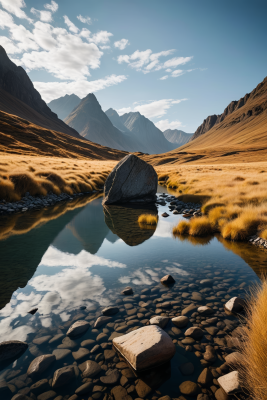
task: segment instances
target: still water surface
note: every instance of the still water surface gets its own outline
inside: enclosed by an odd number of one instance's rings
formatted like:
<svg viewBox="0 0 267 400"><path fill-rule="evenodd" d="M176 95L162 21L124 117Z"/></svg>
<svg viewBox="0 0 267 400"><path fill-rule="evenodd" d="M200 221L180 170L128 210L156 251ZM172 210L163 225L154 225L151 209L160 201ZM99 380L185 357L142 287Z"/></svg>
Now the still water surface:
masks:
<svg viewBox="0 0 267 400"><path fill-rule="evenodd" d="M16 232L9 231L9 235L0 242L1 269L0 316L0 333L1 341L14 339L27 341L29 348L15 363L2 370L0 379L11 381L14 374L24 376L31 361L40 354L51 354L61 343L69 326L77 319L86 319L93 323L100 314L103 306L118 304L121 312L114 316L110 326L103 326L93 333L91 328L82 338L77 339L74 351L78 350L83 340L90 339L96 340L97 335L106 329L107 338L96 354L90 354L90 359L102 361L104 348L112 348L108 339L114 331L114 322L124 324L127 319L137 321L127 313L132 306L141 315L135 325L141 326L156 314L156 303L163 299L180 300L180 305L171 310L161 310L163 314L172 316L179 315L182 309L191 304L212 306L218 318L226 318L223 307L224 303L233 296L244 295L251 285L259 280L256 273L266 266L266 255L259 255L259 250L249 245L227 242L218 237L213 237L202 239L175 239L172 235L172 228L183 216L170 214L167 206L159 206L159 220L156 230L141 230L136 222L138 217L145 210L134 210L115 206L104 214L100 196L86 205L66 212L45 222L40 226L28 230L24 228L28 217L25 213L23 228L16 227ZM162 394L176 397L180 394L178 387L183 380L196 381L203 367L193 351L185 351L185 346L179 346L179 338L172 331L171 321L166 329L170 333L177 346L177 351L172 363L171 372L159 389ZM71 352L59 361L39 379L53 377L53 371L65 365L71 364L78 365L88 358L74 359ZM36 338L46 336L52 337L60 333L64 334L59 342L48 343L48 341L39 346L33 343ZM182 376L178 366L189 361L193 362L196 370L189 376ZM161 277L169 273L176 279L176 284L168 290L159 283ZM70 395L83 383L79 379L68 389L59 389L56 394ZM135 296L128 300L120 295L120 291L126 286L132 286ZM214 280L213 287L204 292L198 282L209 277ZM145 311L139 312L141 300L152 302ZM202 298L200 302L191 297L193 292L201 293ZM23 389L13 381L14 394ZM24 386L25 394L29 388L34 382L27 381ZM27 312L38 307L38 312L34 316ZM171 215L167 218L160 217L165 210ZM109 392L110 388L104 389L99 399L105 392ZM127 302L132 305L128 308L123 308ZM132 397L139 397L133 390ZM90 394L80 398L88 398ZM218 365L223 363L218 359ZM167 190L158 188L162 192Z"/></svg>

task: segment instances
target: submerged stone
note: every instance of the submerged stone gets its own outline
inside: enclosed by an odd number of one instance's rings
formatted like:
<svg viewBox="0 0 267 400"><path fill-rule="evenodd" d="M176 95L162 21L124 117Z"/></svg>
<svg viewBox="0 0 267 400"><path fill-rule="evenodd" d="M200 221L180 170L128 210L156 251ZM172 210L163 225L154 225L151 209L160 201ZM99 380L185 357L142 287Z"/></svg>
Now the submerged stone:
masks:
<svg viewBox="0 0 267 400"><path fill-rule="evenodd" d="M78 336L83 334L88 330L90 326L89 322L82 320L78 320L80 321L77 321L72 325L71 326L67 332L66 335L72 337Z"/></svg>
<svg viewBox="0 0 267 400"><path fill-rule="evenodd" d="M27 349L29 345L25 342L14 340L12 341L7 341L0 343L0 362L3 362L11 359L15 359L20 357Z"/></svg>
<svg viewBox="0 0 267 400"><path fill-rule="evenodd" d="M41 374L53 364L56 359L56 357L54 354L51 354L47 355L42 355L34 359L29 366L27 373L30 377L35 377Z"/></svg>

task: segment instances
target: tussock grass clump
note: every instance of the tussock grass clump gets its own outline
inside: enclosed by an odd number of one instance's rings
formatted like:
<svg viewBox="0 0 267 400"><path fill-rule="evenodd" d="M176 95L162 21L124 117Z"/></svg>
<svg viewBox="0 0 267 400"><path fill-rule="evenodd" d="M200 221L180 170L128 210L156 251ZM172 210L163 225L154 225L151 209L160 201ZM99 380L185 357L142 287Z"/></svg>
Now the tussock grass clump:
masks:
<svg viewBox="0 0 267 400"><path fill-rule="evenodd" d="M267 283L265 279L260 287L260 285L254 288L248 307L247 312L246 324L243 328L246 340L242 346L241 351L243 355L243 363L241 367L241 375L246 389L250 395L250 398L254 400L267 400L267 382L266 378L267 354L267 337L266 333L267 319Z"/></svg>
<svg viewBox="0 0 267 400"><path fill-rule="evenodd" d="M151 227L153 230L155 226L156 226L158 221L158 217L157 215L149 214L143 214L139 216L138 219L139 226L142 228L147 229L147 227Z"/></svg>
<svg viewBox="0 0 267 400"><path fill-rule="evenodd" d="M264 239L265 240L267 240L267 229L265 229L260 233L260 237Z"/></svg>
<svg viewBox="0 0 267 400"><path fill-rule="evenodd" d="M209 234L213 232L212 226L210 222L208 217L204 216L197 218L192 218L190 222L189 233L189 235L196 236L204 236Z"/></svg>
<svg viewBox="0 0 267 400"><path fill-rule="evenodd" d="M103 186L108 175L117 162L115 161L96 161L90 160L90 163L84 160L75 160L75 164L73 164L73 159L67 159L63 160L57 157L29 157L18 155L1 155L2 160L6 160L1 164L5 165L4 171L0 170L0 198L9 201L17 201L28 192L33 196L40 195L45 195L50 192L58 195L63 192L71 195L75 193L86 192L90 192ZM75 165L75 171L73 171L73 165Z"/></svg>
<svg viewBox="0 0 267 400"><path fill-rule="evenodd" d="M183 220L179 222L178 225L173 228L173 235L175 236L188 234L189 232L190 223L187 221Z"/></svg>

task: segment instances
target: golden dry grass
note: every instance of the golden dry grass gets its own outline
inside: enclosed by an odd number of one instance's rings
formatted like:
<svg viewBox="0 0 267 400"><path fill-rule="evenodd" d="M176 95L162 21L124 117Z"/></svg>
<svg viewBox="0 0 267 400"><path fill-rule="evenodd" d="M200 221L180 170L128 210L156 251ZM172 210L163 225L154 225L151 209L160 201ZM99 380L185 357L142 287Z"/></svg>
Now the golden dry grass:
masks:
<svg viewBox="0 0 267 400"><path fill-rule="evenodd" d="M266 240L267 240L267 229L265 229L260 233L260 237Z"/></svg>
<svg viewBox="0 0 267 400"><path fill-rule="evenodd" d="M173 235L175 236L188 234L189 232L190 223L186 221L182 220L173 228Z"/></svg>
<svg viewBox="0 0 267 400"><path fill-rule="evenodd" d="M105 180L117 162L111 161L79 160L75 159L52 157L35 157L15 155L1 155L0 168L0 199L11 201L19 200L27 191L32 195L45 195L50 191L56 194L63 192L70 194L95 190L104 185Z"/></svg>
<svg viewBox="0 0 267 400"><path fill-rule="evenodd" d="M246 340L242 346L242 353L244 356L244 360L241 373L242 375L243 381L251 399L256 400L267 400L267 382L266 378L267 366L267 337L266 333L267 319L267 283L265 279L260 286L256 287L253 291L249 304L247 312L246 324L244 330Z"/></svg>
<svg viewBox="0 0 267 400"><path fill-rule="evenodd" d="M156 226L158 221L158 217L157 215L149 214L141 214L138 218L138 223L141 229L155 229L155 225Z"/></svg>
<svg viewBox="0 0 267 400"><path fill-rule="evenodd" d="M266 235L267 229L267 162L263 163L255 163L228 165L205 165L187 166L183 165L177 166L172 165L156 167L159 179L168 178L164 180L159 180L159 183L169 187L177 186L176 196L183 201L188 202L202 203L202 213L205 214L205 218L192 218L189 222L190 227L188 228L189 234L195 235L213 232L220 232L224 238L232 240L245 240L249 235L258 234Z"/></svg>

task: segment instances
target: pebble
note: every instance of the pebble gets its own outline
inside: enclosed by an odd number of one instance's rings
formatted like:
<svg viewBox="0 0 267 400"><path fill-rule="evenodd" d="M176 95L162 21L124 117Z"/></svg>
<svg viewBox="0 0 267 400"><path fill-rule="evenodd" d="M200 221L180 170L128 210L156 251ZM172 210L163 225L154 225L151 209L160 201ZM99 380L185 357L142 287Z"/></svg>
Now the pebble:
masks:
<svg viewBox="0 0 267 400"><path fill-rule="evenodd" d="M197 339L201 338L204 334L203 330L201 328L197 327L190 327L190 328L186 330L185 335L185 336L189 336L193 338L193 339Z"/></svg>
<svg viewBox="0 0 267 400"><path fill-rule="evenodd" d="M199 387L195 382L189 381L184 381L179 387L181 393L188 396L195 396L200 392L200 388Z"/></svg>
<svg viewBox="0 0 267 400"><path fill-rule="evenodd" d="M188 317L184 316L180 316L172 318L172 323L179 328L183 328L187 326L189 321Z"/></svg>
<svg viewBox="0 0 267 400"><path fill-rule="evenodd" d="M67 336L72 337L79 336L83 334L88 330L90 326L89 322L82 320L78 320L70 327L66 334Z"/></svg>

